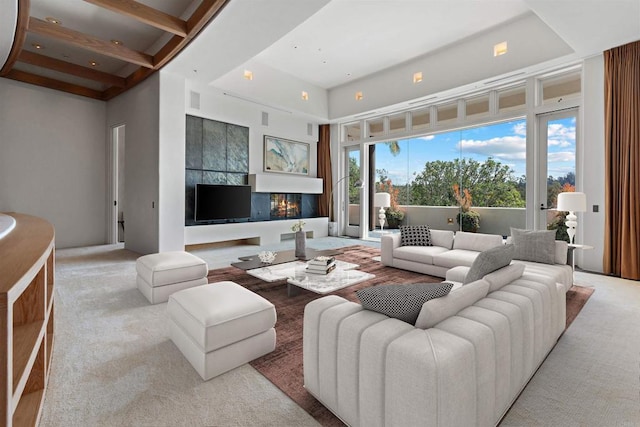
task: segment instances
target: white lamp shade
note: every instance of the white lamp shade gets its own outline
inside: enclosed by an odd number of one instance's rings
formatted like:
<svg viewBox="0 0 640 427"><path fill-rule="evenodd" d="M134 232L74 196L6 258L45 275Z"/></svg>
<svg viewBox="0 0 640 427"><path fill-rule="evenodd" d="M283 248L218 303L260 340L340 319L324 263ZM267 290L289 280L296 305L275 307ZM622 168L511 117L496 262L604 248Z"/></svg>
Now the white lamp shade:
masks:
<svg viewBox="0 0 640 427"><path fill-rule="evenodd" d="M376 193L374 197L374 206L377 207L390 207L391 198L389 193L383 192L381 193Z"/></svg>
<svg viewBox="0 0 640 427"><path fill-rule="evenodd" d="M580 212L586 212L587 208L586 199L585 193L579 192L563 192L558 194L557 199L557 205L556 209L559 211Z"/></svg>

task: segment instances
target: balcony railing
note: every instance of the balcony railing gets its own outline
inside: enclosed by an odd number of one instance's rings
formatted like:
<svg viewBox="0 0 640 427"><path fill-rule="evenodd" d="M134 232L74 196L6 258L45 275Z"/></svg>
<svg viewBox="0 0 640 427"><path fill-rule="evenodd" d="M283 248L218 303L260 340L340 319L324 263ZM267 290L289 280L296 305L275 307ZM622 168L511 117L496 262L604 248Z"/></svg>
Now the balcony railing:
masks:
<svg viewBox="0 0 640 427"><path fill-rule="evenodd" d="M477 207L472 209L480 214L480 228L477 232L491 234L499 234L505 236L510 235L510 227L519 228L526 228L526 208ZM405 218L402 224L411 225L415 225L426 224L435 229L450 230L458 230L459 226L456 221L456 216L459 211L458 207L424 206L399 206L405 213ZM349 225L359 225L360 213L360 205L354 204L349 204Z"/></svg>

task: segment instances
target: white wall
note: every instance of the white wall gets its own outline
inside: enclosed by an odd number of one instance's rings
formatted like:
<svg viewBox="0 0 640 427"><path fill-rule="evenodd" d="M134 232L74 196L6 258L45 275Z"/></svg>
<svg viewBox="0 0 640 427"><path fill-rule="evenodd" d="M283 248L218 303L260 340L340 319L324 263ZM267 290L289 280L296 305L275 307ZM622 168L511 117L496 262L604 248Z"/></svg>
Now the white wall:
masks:
<svg viewBox="0 0 640 427"><path fill-rule="evenodd" d="M0 211L16 211L43 217L54 225L56 233L56 246L60 248L101 244L105 242L106 232L106 140L105 123L106 111L104 102L29 85L7 79L0 79Z"/></svg>
<svg viewBox="0 0 640 427"><path fill-rule="evenodd" d="M575 242L593 246L594 250L576 251L576 264L588 271L603 272L602 266L604 243L605 217L605 194L604 190L605 174L604 123L604 60L602 54L584 61L583 74L583 101L581 126L582 132L582 147L578 151L577 166L582 171L577 175L581 181L577 185L578 190L585 192L587 197L587 213L578 214L578 234ZM599 205L599 212L595 214L592 210L593 205Z"/></svg>
<svg viewBox="0 0 640 427"><path fill-rule="evenodd" d="M310 143L310 168L309 177L317 177L317 153L318 123L310 119L234 98L225 95L217 89L190 81L186 81L185 90L185 102L186 114L248 127L249 131L249 174L263 173L263 135L268 135ZM183 227L186 244L203 243L199 235L210 235L215 234L215 240L207 239L207 241L218 241L233 240L238 238L235 227L222 227L214 225L188 227L188 231ZM265 237L269 235L270 222L265 222L251 229L251 233L263 230ZM191 108L191 91L200 94L200 108ZM262 112L268 113L268 126L262 126ZM184 212L184 194L180 200L176 196L175 204L181 206ZM322 230L318 229L314 236L326 235L327 227ZM181 159L181 173L184 174L184 167L185 161L183 152ZM308 136L307 129L310 122L313 134ZM297 179L295 175L288 175L293 180ZM182 139L184 146L184 133Z"/></svg>
<svg viewBox="0 0 640 427"><path fill-rule="evenodd" d="M125 151L126 164L125 173L125 248L141 254L157 252L159 247L158 209L159 191L159 100L160 73L156 73L135 87L107 102L107 124L108 128L124 124L126 128Z"/></svg>
<svg viewBox="0 0 640 427"><path fill-rule="evenodd" d="M184 250L185 196L185 140L186 136L185 99L185 81L183 77L160 71L160 90L159 151L159 237L158 252L165 251Z"/></svg>
<svg viewBox="0 0 640 427"><path fill-rule="evenodd" d="M317 121L250 102L227 96L217 89L187 80L185 89L186 97L185 102L186 114L249 127L249 174L263 173L263 136L268 135L310 143L310 172L308 176L317 177L317 157L318 123ZM200 109L190 108L190 91L194 91L200 94ZM268 113L268 126L262 126L262 112ZM310 122L312 126L312 135L307 135L307 126ZM296 178L292 175L292 179Z"/></svg>

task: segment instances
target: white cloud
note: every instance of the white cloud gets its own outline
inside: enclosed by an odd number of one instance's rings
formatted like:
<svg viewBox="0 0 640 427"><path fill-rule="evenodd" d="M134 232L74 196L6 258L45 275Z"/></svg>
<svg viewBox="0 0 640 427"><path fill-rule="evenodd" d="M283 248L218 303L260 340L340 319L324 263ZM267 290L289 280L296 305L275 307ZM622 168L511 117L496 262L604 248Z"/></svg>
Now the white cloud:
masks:
<svg viewBox="0 0 640 427"><path fill-rule="evenodd" d="M416 139L427 141L433 140L435 137L435 135L427 135L429 136L424 136Z"/></svg>
<svg viewBox="0 0 640 427"><path fill-rule="evenodd" d="M518 123L513 127L513 132L517 135L526 136L526 122L523 121Z"/></svg>
<svg viewBox="0 0 640 427"><path fill-rule="evenodd" d="M548 138L547 142L548 146L555 146L564 148L569 147L574 145L576 136L575 126L571 126L567 127L559 123L553 123L548 125Z"/></svg>
<svg viewBox="0 0 640 427"><path fill-rule="evenodd" d="M548 161L549 163L554 162L575 162L575 152L565 151L563 152L557 152L549 153L548 156Z"/></svg>
<svg viewBox="0 0 640 427"><path fill-rule="evenodd" d="M520 136L506 136L494 138L487 140L463 140L458 143L456 148L464 153L476 154L488 157L490 156L494 158L505 160L526 160L526 139Z"/></svg>

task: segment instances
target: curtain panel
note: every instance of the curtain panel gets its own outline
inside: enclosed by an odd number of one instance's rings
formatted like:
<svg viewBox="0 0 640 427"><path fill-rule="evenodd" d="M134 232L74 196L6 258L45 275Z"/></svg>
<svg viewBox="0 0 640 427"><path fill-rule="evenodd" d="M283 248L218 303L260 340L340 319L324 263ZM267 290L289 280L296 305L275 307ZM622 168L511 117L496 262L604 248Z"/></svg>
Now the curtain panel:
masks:
<svg viewBox="0 0 640 427"><path fill-rule="evenodd" d="M603 261L603 269L605 273L633 280L640 280L640 96L640 41L604 51L605 72L605 239Z"/></svg>
<svg viewBox="0 0 640 427"><path fill-rule="evenodd" d="M330 141L330 124L324 124L319 126L319 139L317 147L317 173L318 177L323 179L323 193L319 196L318 207L319 216L323 217L324 216L330 217L331 206L332 202L330 198L332 187L332 173L331 164Z"/></svg>

